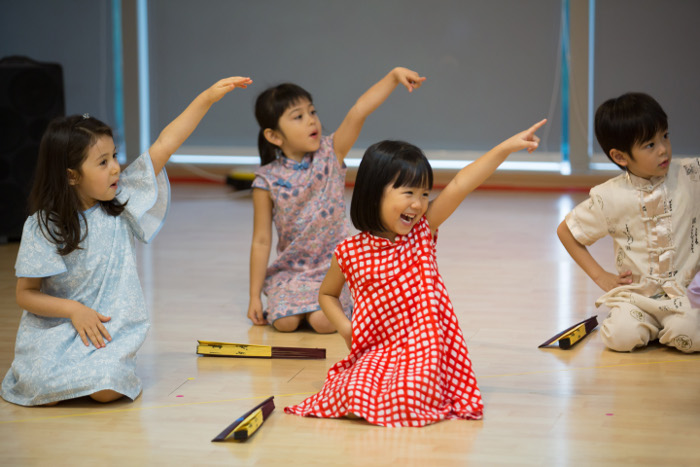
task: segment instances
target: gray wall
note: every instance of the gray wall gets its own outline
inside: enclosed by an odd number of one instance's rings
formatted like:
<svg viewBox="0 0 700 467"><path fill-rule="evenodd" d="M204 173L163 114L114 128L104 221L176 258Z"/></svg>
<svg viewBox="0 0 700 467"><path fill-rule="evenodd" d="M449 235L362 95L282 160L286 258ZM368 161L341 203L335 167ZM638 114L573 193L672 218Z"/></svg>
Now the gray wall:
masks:
<svg viewBox="0 0 700 467"><path fill-rule="evenodd" d="M554 109L543 149L557 152L560 142L559 96L557 82L561 0L434 0L428 3L411 0L293 0L260 0L249 2L230 0L150 0L152 139L196 94L221 77L236 73L250 75L255 81L254 86L217 105L188 142L197 146L255 146L257 129L253 116L253 100L266 86L293 80L312 92L327 133L334 130L357 97L396 64L411 67L428 77L426 85L410 97L400 89L368 121L358 143L358 148L384 138L405 138L427 149L483 150ZM700 15L700 2L693 0L598 0L596 22L595 104L629 90L643 90L657 97L669 114L675 154L700 154L700 143L694 134L700 126L700 116L693 109L700 96L700 51L700 31L694 23ZM111 0L0 0L0 56L20 55L63 64L67 113L89 112L114 125ZM130 141L130 155L138 146L138 141Z"/></svg>
<svg viewBox="0 0 700 467"><path fill-rule="evenodd" d="M661 105L669 116L669 128L674 154L700 155L700 140L697 135L700 128L700 113L696 110L700 99L700 29L697 24L700 17L700 0L597 0L595 55L596 59L594 103L596 107L607 99L631 91L645 92L653 96ZM596 142L597 151L601 151Z"/></svg>
<svg viewBox="0 0 700 467"><path fill-rule="evenodd" d="M486 149L548 114L557 69L560 0L527 1L515 0L479 1L450 0L414 1L390 0L310 0L245 2L225 0L150 0L152 117L154 133L178 113L189 98L219 78L235 73L253 77L254 85L234 98L232 103L216 106L187 144L211 145L255 146L258 131L253 114L253 98L267 87L285 81L293 81L311 92L326 132L333 132L357 97L396 65L411 67L428 78L425 85L412 96L399 89L367 122L356 146L362 147L385 138L404 138L423 147L455 150ZM559 150L559 119L555 116L550 133L552 149Z"/></svg>

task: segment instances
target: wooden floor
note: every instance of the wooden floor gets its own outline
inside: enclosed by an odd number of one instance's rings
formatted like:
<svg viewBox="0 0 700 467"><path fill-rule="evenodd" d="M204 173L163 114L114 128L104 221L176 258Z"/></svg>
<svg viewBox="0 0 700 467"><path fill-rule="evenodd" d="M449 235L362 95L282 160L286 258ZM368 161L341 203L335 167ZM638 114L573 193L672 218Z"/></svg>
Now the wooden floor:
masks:
<svg viewBox="0 0 700 467"><path fill-rule="evenodd" d="M320 389L328 368L347 353L339 335L317 335L307 331L283 334L266 327L252 327L246 317L248 256L253 204L247 192L232 192L223 186L174 184L172 205L164 228L151 246L139 247L140 274L152 316L152 329L139 355L138 370L145 388L136 402L119 401L105 406L86 400L68 401L49 408L24 408L0 400L0 465L441 465L698 465L700 454L700 355L687 355L658 345L633 353L617 353L604 349L597 331L571 350L537 349L538 345L567 326L600 312L592 305L601 292L572 262L556 238L555 229L565 213L585 194L479 191L470 196L440 231L438 263L463 328L485 404L483 421L447 421L423 428L380 428L361 421L304 418L283 414L283 406L296 403ZM326 361L228 359L196 356L196 339L328 348ZM14 302L16 244L0 245L0 372L3 376L11 364L20 310ZM272 394L278 407L259 431L246 443L210 443L211 439L238 416ZM591 250L611 268L611 244L603 240Z"/></svg>

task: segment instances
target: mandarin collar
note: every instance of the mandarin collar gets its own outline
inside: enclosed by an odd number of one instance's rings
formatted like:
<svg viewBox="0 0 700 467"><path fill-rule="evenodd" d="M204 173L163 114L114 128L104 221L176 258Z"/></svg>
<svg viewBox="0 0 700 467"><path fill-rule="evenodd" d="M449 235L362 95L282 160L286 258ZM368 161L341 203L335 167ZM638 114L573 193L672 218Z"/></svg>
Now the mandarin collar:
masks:
<svg viewBox="0 0 700 467"><path fill-rule="evenodd" d="M288 168L295 170L307 170L310 166L312 157L310 153L305 154L300 162L298 162L286 156L282 151L278 150L277 153L277 159L283 167Z"/></svg>
<svg viewBox="0 0 700 467"><path fill-rule="evenodd" d="M632 186L640 190L650 192L664 182L666 176L655 176L648 179L643 178L635 175L628 171L626 171L627 180Z"/></svg>

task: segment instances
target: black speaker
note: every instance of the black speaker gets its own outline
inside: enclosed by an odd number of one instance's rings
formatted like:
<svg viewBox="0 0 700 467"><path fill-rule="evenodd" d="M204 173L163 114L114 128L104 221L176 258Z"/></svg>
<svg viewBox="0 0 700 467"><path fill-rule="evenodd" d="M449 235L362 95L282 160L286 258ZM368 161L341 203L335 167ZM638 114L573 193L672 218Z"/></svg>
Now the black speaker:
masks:
<svg viewBox="0 0 700 467"><path fill-rule="evenodd" d="M63 75L61 65L53 63L41 63L26 57L14 56L0 59L0 243L20 239L24 222L29 214L27 203L38 155L38 150L41 138L49 122L54 118L65 114Z"/></svg>

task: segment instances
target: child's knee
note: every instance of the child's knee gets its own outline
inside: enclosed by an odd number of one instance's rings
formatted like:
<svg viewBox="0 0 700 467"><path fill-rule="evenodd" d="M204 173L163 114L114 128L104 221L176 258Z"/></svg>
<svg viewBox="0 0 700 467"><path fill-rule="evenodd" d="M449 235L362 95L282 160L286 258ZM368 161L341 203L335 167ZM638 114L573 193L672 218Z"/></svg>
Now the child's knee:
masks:
<svg viewBox="0 0 700 467"><path fill-rule="evenodd" d="M603 321L601 328L601 338L606 347L619 352L628 352L647 345L649 341L656 338L656 333L650 325L646 323L644 314L639 309L627 310L615 309L611 311L609 318ZM634 318L630 320L628 313Z"/></svg>
<svg viewBox="0 0 700 467"><path fill-rule="evenodd" d="M609 333L601 332L601 338L606 347L612 350L620 352L630 352L636 348L640 348L646 346L650 340L647 336L641 335L644 333L620 332L619 331L614 333Z"/></svg>
<svg viewBox="0 0 700 467"><path fill-rule="evenodd" d="M280 318L276 320L272 323L276 330L283 332L291 332L296 331L301 321L301 316L295 315Z"/></svg>
<svg viewBox="0 0 700 467"><path fill-rule="evenodd" d="M307 320L309 324L315 332L323 334L332 333L336 331L336 329L333 325L327 318L323 312L319 310L319 311L309 313L307 316Z"/></svg>
<svg viewBox="0 0 700 467"><path fill-rule="evenodd" d="M659 334L659 341L660 343L677 349L686 353L691 353L700 351L700 329L698 329L698 323L693 320L689 320L678 317L673 317L665 321L664 327Z"/></svg>

